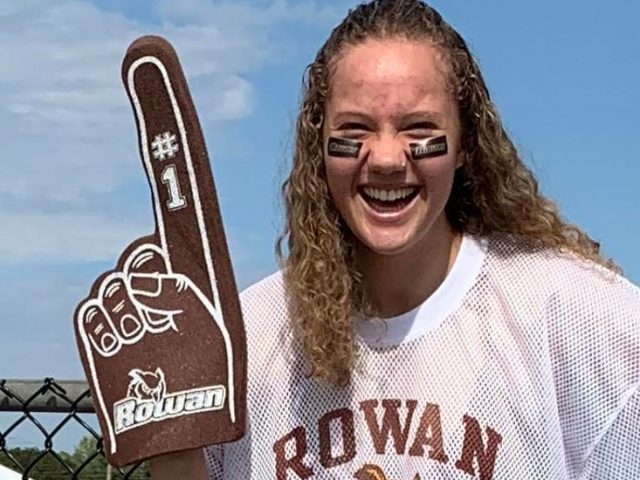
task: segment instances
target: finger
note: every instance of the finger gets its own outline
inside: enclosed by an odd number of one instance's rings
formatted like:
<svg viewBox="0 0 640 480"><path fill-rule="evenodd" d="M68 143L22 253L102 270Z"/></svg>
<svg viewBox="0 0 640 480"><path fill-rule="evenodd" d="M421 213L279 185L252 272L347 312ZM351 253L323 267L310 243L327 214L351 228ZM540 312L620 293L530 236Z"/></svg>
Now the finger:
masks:
<svg viewBox="0 0 640 480"><path fill-rule="evenodd" d="M100 301L93 299L84 303L78 311L77 317L78 329L84 343L104 357L110 357L118 353L122 345L121 340L109 317L106 313Z"/></svg>
<svg viewBox="0 0 640 480"><path fill-rule="evenodd" d="M178 331L176 317L183 312L182 308L171 308L170 305L184 305L184 301L181 302L180 295L184 295L184 288L176 285L174 281L167 280L167 275L163 274L130 274L129 279L129 289L134 303L145 319L149 330L153 333L160 333L171 329ZM181 275L182 278L187 278Z"/></svg>
<svg viewBox="0 0 640 480"><path fill-rule="evenodd" d="M187 277L179 274L169 275L139 274L134 274L130 276L130 288L133 298L152 311L160 312L163 311L175 314L182 313L181 308L171 309L167 309L167 305L182 305L186 303L181 298L190 293L190 283Z"/></svg>
<svg viewBox="0 0 640 480"><path fill-rule="evenodd" d="M96 298L90 298L79 305L75 314L76 336L84 369L90 382L91 392L104 433L106 427L105 437L109 445L115 445L115 438L113 430L110 426L109 422L104 420L110 418L108 413L103 394L103 385L98 374L98 364L105 365L99 358L107 359L119 353L122 346L122 341L104 309L101 301Z"/></svg>
<svg viewBox="0 0 640 480"><path fill-rule="evenodd" d="M167 254L158 245L149 243L144 243L133 248L124 262L123 267L123 272L127 278L132 274L167 274L170 270ZM140 317L144 319L150 332L155 333L160 333L170 328L177 330L175 322L174 315L166 312L158 312L147 309L133 299L134 304L138 310Z"/></svg>
<svg viewBox="0 0 640 480"><path fill-rule="evenodd" d="M220 305L216 277L221 274L234 283L214 185L203 136L184 76L174 51L168 43L157 37L143 37L131 45L123 62L123 78L135 112L140 142L141 153L151 188L160 247L167 253L171 271L190 275L192 279L215 305ZM218 264L228 264L226 269ZM207 206L205 215L202 204Z"/></svg>
<svg viewBox="0 0 640 480"><path fill-rule="evenodd" d="M148 243L139 246L133 250L126 260L123 267L123 273L126 275L138 273L158 273L165 274L170 272L170 267L167 254L157 245Z"/></svg>
<svg viewBox="0 0 640 480"><path fill-rule="evenodd" d="M145 327L141 313L131 299L128 290L125 276L118 272L114 272L104 279L99 291L99 298L102 302L103 310L109 318L113 327L123 343L128 345L136 343L145 335Z"/></svg>

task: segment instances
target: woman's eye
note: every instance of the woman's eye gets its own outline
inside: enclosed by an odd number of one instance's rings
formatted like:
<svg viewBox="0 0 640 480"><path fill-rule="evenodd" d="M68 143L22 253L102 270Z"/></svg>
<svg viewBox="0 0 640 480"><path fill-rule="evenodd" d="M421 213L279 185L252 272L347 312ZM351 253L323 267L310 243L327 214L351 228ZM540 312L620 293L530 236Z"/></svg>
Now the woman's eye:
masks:
<svg viewBox="0 0 640 480"><path fill-rule="evenodd" d="M339 126L338 130L342 136L349 137L347 138L352 138L357 136L361 136L367 133L369 129L366 125L358 123L347 123Z"/></svg>
<svg viewBox="0 0 640 480"><path fill-rule="evenodd" d="M404 130L407 134L413 138L421 138L434 136L434 132L438 128L427 122L421 122L419 123L412 124L404 128Z"/></svg>

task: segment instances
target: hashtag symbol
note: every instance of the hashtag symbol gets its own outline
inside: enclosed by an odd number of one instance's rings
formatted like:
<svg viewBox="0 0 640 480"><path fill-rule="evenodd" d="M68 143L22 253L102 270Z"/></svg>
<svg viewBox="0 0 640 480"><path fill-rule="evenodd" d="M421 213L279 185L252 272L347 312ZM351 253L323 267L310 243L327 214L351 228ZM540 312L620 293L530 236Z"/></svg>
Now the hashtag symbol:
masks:
<svg viewBox="0 0 640 480"><path fill-rule="evenodd" d="M158 160L162 161L168 158L173 158L179 150L179 146L176 140L176 135L168 131L160 135L156 135L152 143L151 144L153 157Z"/></svg>

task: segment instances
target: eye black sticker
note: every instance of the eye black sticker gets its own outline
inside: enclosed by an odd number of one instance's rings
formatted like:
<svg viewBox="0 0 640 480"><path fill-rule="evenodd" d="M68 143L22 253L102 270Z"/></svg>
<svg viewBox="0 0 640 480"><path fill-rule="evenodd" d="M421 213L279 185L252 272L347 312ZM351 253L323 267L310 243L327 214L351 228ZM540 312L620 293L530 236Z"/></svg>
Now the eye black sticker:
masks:
<svg viewBox="0 0 640 480"><path fill-rule="evenodd" d="M358 158L363 144L363 142L339 138L330 137L328 141L328 155L336 157L343 157Z"/></svg>
<svg viewBox="0 0 640 480"><path fill-rule="evenodd" d="M412 160L419 160L429 158L446 154L448 150L446 134L438 137L432 137L418 142L414 142L409 144L411 151Z"/></svg>

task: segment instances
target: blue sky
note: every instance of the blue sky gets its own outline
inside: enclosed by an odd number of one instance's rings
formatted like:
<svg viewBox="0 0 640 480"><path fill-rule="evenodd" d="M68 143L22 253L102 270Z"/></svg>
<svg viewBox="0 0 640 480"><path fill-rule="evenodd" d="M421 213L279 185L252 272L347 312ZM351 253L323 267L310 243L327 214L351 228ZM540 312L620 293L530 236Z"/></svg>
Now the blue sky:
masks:
<svg viewBox="0 0 640 480"><path fill-rule="evenodd" d="M0 132L3 176L0 185L0 308L5 316L0 324L0 378L81 378L82 373L73 337L72 313L99 273L112 268L121 250L132 240L153 230L149 191L138 155L133 116L120 80L120 62L129 43L140 34L157 33L171 40L179 54L204 128L239 287L244 287L275 270L273 243L281 221L278 193L287 163L303 70L331 29L355 2L338 0L182 0L140 1L4 0L0 5ZM585 228L625 270L634 283L640 283L640 264L635 246L640 233L638 130L640 126L640 35L636 26L640 5L626 0L592 1L483 2L438 0L431 3L463 34L477 57L506 126L526 160L538 175L544 191L558 202L566 217Z"/></svg>

